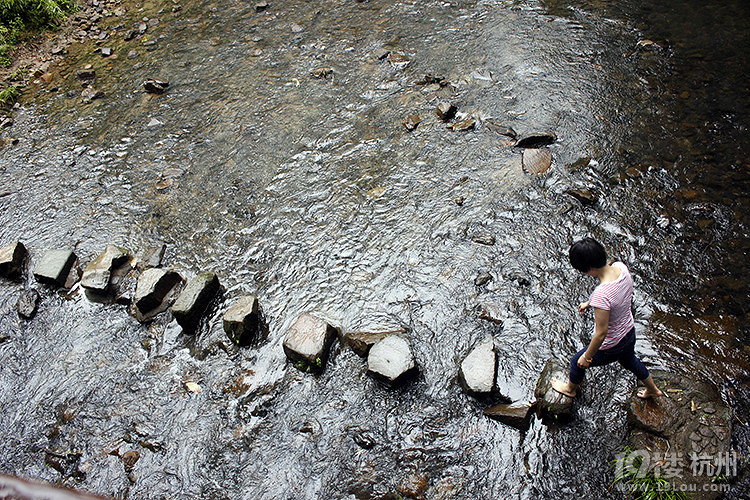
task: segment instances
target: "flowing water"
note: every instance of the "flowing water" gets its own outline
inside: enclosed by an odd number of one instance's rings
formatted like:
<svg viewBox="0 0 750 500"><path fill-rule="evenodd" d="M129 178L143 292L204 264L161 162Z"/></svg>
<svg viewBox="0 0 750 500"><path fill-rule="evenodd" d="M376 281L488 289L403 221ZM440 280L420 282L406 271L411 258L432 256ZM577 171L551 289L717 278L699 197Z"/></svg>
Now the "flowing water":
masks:
<svg viewBox="0 0 750 500"><path fill-rule="evenodd" d="M169 245L165 264L189 277L203 270L216 271L226 289L225 298L195 337L185 335L166 314L144 327L127 314L126 306L89 303L81 293L69 298L45 288L39 313L30 323L16 319L15 302L26 284L1 283L0 422L2 472L57 481L101 494L132 498L387 498L408 483L426 483L428 498L617 498L610 461L623 445L631 376L612 366L590 371L571 424L550 427L535 420L526 434L482 416L483 405L463 394L456 380L458 361L489 332L498 340L500 390L513 400L530 400L539 370L549 357L565 358L587 343L592 323L574 310L596 283L569 267L566 248L577 237L592 235L630 266L636 280L637 351L648 366L715 380L740 418L748 416L748 176L748 7L743 2L527 1L276 1L259 14L253 2L184 2L176 15L155 2L132 6L120 32L108 42L120 57L105 59L90 44L72 47L51 85L28 89L10 134L21 140L0 150L2 244L21 238L35 263L46 248L73 248L85 264L111 242L136 250L162 240ZM419 377L404 388L389 390L366 376L366 361L336 343L322 376L305 375L286 363L280 341L299 313L323 316L343 332L406 328L419 366ZM264 341L247 349L232 346L221 328L221 315L233 297L257 293L270 331ZM557 136L550 173L534 177L522 173L520 155L492 125L510 126L522 135L551 129ZM453 132L433 114L440 100L449 100L478 123L473 131ZM82 104L75 71L93 64L105 98ZM124 42L121 36L142 16L161 19L141 40ZM142 82L148 77L168 78L172 86L160 97L143 93ZM130 479L112 449L141 453ZM599 196L595 206L584 206L565 191L586 187ZM44 463L49 453L72 453L63 474ZM385 49L410 59L405 68L377 58ZM748 429L738 423L734 442L747 452ZM422 119L416 130L408 133L401 121L416 112ZM426 73L451 82L443 87L423 81ZM473 279L486 271L494 280L478 288ZM325 79L310 75L320 66L334 69ZM495 245L477 244L475 236L494 235ZM199 383L202 393L186 391L187 381ZM353 438L372 440L372 449L360 447ZM479 318L488 312L503 325Z"/></svg>

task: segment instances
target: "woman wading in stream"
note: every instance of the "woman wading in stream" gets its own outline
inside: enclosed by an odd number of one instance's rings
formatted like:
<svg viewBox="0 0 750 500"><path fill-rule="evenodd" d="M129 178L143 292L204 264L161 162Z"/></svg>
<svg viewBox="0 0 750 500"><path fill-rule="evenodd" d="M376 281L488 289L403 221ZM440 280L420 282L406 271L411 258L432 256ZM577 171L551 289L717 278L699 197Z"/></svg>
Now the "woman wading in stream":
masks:
<svg viewBox="0 0 750 500"><path fill-rule="evenodd" d="M586 238L574 243L569 250L569 258L574 269L599 279L599 284L591 294L589 301L581 303L578 308L579 313L584 314L590 307L594 309L595 325L593 335L588 347L580 351L573 356L570 363L569 381L552 380L552 388L558 392L574 398L585 374L585 370L591 366L601 366L617 361L625 368L633 372L646 387L639 390L637 395L642 398L662 396L662 392L655 384L648 370L634 354L635 338L635 326L631 308L633 289L633 280L628 268L621 262L615 262L610 265L606 263L606 253L604 247L593 238Z"/></svg>

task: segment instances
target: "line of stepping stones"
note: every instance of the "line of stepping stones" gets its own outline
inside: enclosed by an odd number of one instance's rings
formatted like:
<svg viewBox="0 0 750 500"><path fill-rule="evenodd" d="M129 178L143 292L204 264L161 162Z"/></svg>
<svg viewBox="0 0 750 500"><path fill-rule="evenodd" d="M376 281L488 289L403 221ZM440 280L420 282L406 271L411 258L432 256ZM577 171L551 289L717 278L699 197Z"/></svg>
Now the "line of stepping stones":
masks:
<svg viewBox="0 0 750 500"><path fill-rule="evenodd" d="M202 272L186 283L177 271L159 268L164 252L164 245L142 261L133 258L127 249L108 244L103 251L80 272L75 252L63 249L48 250L34 268L33 275L38 282L54 287L70 289L79 284L91 301L131 305L130 312L140 323L148 322L171 307L172 315L185 333L194 334L211 305L220 295L222 288L216 273ZM380 332L351 332L342 336L342 342L367 359L368 374L391 385L399 384L413 377L419 370L404 329ZM330 348L339 333L338 329L322 319L310 314L302 314L290 328L282 342L287 359L303 372L319 373L324 369ZM458 380L465 392L482 401L489 401L498 397L496 381L498 362L494 337L490 334L474 346L460 364ZM257 296L248 295L237 298L223 315L223 328L231 340L241 346L248 346L262 338L266 328ZM500 404L487 409L485 414L520 429L526 429L536 403L515 402ZM0 276L15 280L23 279L25 264L30 254L21 242L17 241L0 249ZM537 389L537 400L543 403L539 408L550 413L569 413L573 399L543 389ZM35 290L28 290L19 299L18 312L23 319L32 319L40 296ZM125 295L115 296L118 290L132 284L135 279L135 290L131 298Z"/></svg>

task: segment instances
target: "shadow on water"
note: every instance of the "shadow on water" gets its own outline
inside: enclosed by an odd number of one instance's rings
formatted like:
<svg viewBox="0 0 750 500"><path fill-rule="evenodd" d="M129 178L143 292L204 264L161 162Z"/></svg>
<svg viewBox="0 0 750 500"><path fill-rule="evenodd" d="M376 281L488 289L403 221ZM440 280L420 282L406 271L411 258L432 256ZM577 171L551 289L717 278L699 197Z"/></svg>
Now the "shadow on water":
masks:
<svg viewBox="0 0 750 500"><path fill-rule="evenodd" d="M566 249L576 237L592 234L632 267L640 354L648 365L714 378L744 413L747 373L747 168L745 50L748 31L740 16L728 16L709 1L688 9L662 8L642 2L328 2L302 5L281 1L259 14L251 2L185 2L179 14L158 14L150 3L134 16L163 17L144 42L112 37L115 61L92 53L92 45L77 46L55 71L56 89L32 88L11 132L23 140L0 152L0 178L12 193L0 199L3 243L20 237L37 260L44 248L73 247L85 263L110 242L136 249L158 240L169 243L167 264L189 277L204 269L217 272L227 290L225 304L245 292L259 296L269 328L266 343L239 349L225 338L219 306L194 338L186 337L167 314L142 327L120 306L104 306L46 291L36 319L22 324L12 311L23 284L2 283L0 330L9 337L0 346L2 469L119 497L285 498L384 497L417 488L431 498L614 497L610 459L622 447L627 399L633 381L612 366L590 373L571 424L554 429L535 421L525 434L482 417L481 406L462 394L456 380L458 361L488 332L499 340L501 391L513 399L530 399L538 373L547 357L566 357L587 342L591 325L574 310L594 285L566 263ZM286 364L280 340L299 314L310 310L345 331L406 328L419 364L419 376L405 388L389 391L365 375L365 361L337 343L321 376L304 375ZM541 178L523 175L518 153L487 122L510 126L523 135L550 129L557 134L551 171ZM478 123L472 132L451 132L433 113L439 100L449 100ZM75 71L86 64L94 64L105 98L82 105ZM81 453L69 475L44 462L47 451ZM169 77L170 89L161 97L143 94L140 83L148 77ZM565 193L589 188L599 199L591 208ZM405 69L377 57L384 48L410 59ZM140 452L129 478L117 454ZM413 112L423 120L411 134L400 123ZM450 85L423 84L425 74L444 77ZM701 36L717 23L727 28L720 37ZM473 280L486 271L494 278L479 288ZM321 66L334 70L324 79L310 74ZM495 237L494 246L474 241L487 233ZM489 312L501 325L479 318Z"/></svg>

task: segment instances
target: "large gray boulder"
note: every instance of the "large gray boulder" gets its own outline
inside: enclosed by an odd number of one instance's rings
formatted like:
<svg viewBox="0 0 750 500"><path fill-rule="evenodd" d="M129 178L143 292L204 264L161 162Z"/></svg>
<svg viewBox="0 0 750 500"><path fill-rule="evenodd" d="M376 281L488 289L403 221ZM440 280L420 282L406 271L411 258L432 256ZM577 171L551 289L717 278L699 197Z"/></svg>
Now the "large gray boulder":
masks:
<svg viewBox="0 0 750 500"><path fill-rule="evenodd" d="M61 287L65 286L72 269L77 259L76 255L70 250L57 249L47 251L36 266L33 274L36 280L42 283Z"/></svg>
<svg viewBox="0 0 750 500"><path fill-rule="evenodd" d="M131 257L128 250L111 244L106 246L103 252L86 266L84 270L81 282L81 286L96 293L106 293L110 286L110 281L114 270L130 262Z"/></svg>
<svg viewBox="0 0 750 500"><path fill-rule="evenodd" d="M138 321L143 322L149 321L158 314L167 309L174 298L177 287L183 282L181 276L175 271L153 268L145 270L138 279L134 296L135 317Z"/></svg>
<svg viewBox="0 0 750 500"><path fill-rule="evenodd" d="M459 370L459 382L466 392L474 396L488 396L494 391L497 368L497 358L494 339L491 335L487 335L470 351L461 363Z"/></svg>
<svg viewBox="0 0 750 500"><path fill-rule="evenodd" d="M389 335L371 347L368 356L368 374L380 380L382 380L390 384L395 384L405 379L416 371L416 363L408 340L404 337L400 335Z"/></svg>
<svg viewBox="0 0 750 500"><path fill-rule="evenodd" d="M328 356L328 351L337 334L337 330L325 321L309 314L302 314L290 329L283 342L283 347L288 359L293 362L298 369L308 372L312 371L317 372L322 371Z"/></svg>
<svg viewBox="0 0 750 500"><path fill-rule="evenodd" d="M0 276L5 278L14 279L18 279L22 276L23 272L24 263L28 255L27 249L25 247L20 241L16 241L0 249Z"/></svg>
<svg viewBox="0 0 750 500"><path fill-rule="evenodd" d="M220 290L220 285L219 280L216 274L211 272L204 272L199 274L194 278L189 281L175 302L172 307L172 313L177 322L182 326L183 330L191 332L195 330L212 300L216 297Z"/></svg>
<svg viewBox="0 0 750 500"><path fill-rule="evenodd" d="M562 394L554 390L551 385L553 379L564 381L568 380L568 365L553 359L549 359L546 363L536 385L535 394L537 401L537 405L542 413L553 416L569 416L572 410L573 398Z"/></svg>
<svg viewBox="0 0 750 500"><path fill-rule="evenodd" d="M249 295L239 298L225 313L223 317L223 327L230 339L238 345L248 345L259 335L261 326L260 309L257 297Z"/></svg>

